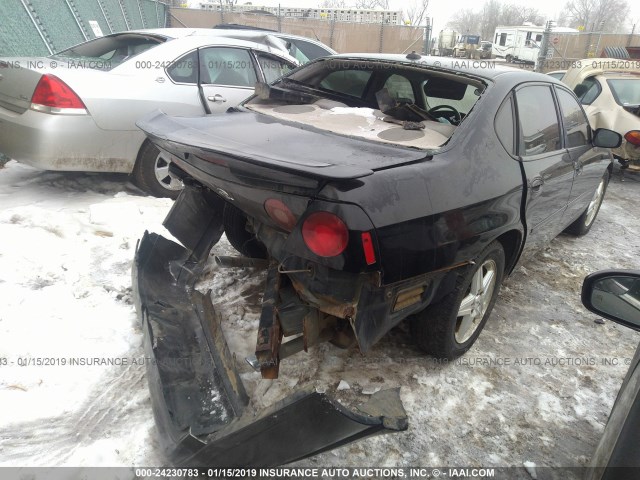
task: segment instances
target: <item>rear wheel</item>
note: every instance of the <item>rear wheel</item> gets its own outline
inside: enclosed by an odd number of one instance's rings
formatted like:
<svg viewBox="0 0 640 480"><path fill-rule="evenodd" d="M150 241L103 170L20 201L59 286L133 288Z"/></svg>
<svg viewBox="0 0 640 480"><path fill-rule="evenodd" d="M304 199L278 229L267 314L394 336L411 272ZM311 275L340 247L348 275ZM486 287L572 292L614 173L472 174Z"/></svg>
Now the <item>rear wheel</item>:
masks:
<svg viewBox="0 0 640 480"><path fill-rule="evenodd" d="M254 234L247 229L247 219L243 212L231 204L226 203L223 214L223 221L226 237L230 244L239 252L243 255L250 258L267 258L267 251L265 245L256 238Z"/></svg>
<svg viewBox="0 0 640 480"><path fill-rule="evenodd" d="M577 236L581 236L587 234L594 223L604 198L609 180L609 172L606 171L598 185L588 206L578 219L571 224L565 231Z"/></svg>
<svg viewBox="0 0 640 480"><path fill-rule="evenodd" d="M414 320L414 331L418 346L427 353L438 358L453 359L465 353L477 339L489 316L497 298L502 281L505 263L505 255L502 245L497 241L490 244L481 254L474 265L470 265L458 273L455 289L435 305L431 305L417 315Z"/></svg>
<svg viewBox="0 0 640 480"><path fill-rule="evenodd" d="M144 191L156 197L167 197L175 199L182 189L182 182L169 172L169 166L171 162L167 155L149 141L145 141L140 150L132 175L134 183Z"/></svg>

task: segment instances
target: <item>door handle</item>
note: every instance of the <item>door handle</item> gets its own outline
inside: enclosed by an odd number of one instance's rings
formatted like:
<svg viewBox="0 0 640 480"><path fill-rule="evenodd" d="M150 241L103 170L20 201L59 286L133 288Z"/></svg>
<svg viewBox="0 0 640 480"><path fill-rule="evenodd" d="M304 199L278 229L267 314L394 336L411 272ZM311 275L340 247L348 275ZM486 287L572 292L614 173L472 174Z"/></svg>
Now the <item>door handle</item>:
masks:
<svg viewBox="0 0 640 480"><path fill-rule="evenodd" d="M530 183L530 187L533 192L539 192L541 189L544 183L544 179L541 177L535 177Z"/></svg>
<svg viewBox="0 0 640 480"><path fill-rule="evenodd" d="M208 96L207 99L212 102L217 103L224 103L227 101L223 96L219 94L215 94L214 96Z"/></svg>

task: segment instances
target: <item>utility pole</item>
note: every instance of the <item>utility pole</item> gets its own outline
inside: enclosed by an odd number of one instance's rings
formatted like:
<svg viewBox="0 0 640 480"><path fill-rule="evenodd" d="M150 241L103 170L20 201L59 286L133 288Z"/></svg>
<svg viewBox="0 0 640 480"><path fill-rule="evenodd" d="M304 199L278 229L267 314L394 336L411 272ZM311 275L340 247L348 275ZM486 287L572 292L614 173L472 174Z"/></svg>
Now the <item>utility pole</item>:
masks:
<svg viewBox="0 0 640 480"><path fill-rule="evenodd" d="M598 56L598 52L601 41L603 31L604 27L604 21L601 21L599 25L599 31L600 29L598 40L595 51L594 56Z"/></svg>
<svg viewBox="0 0 640 480"><path fill-rule="evenodd" d="M426 17L425 33L424 46L424 54L428 56L430 55L431 49L432 22L430 17Z"/></svg>
<svg viewBox="0 0 640 480"><path fill-rule="evenodd" d="M542 43L539 50L539 53L534 70L537 72L542 72L545 62L547 58L547 54L549 45L549 42L554 24L554 22L550 20L547 21L543 35Z"/></svg>

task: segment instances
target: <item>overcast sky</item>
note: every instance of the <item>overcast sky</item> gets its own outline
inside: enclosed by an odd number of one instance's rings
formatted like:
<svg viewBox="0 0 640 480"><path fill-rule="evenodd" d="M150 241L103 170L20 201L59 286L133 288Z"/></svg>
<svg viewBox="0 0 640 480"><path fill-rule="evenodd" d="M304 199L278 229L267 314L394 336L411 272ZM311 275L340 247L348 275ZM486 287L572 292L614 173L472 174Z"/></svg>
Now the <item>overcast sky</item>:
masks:
<svg viewBox="0 0 640 480"><path fill-rule="evenodd" d="M434 19L434 32L437 32L443 28L456 10L468 8L481 10L484 0L444 0L431 0L428 10L428 15ZM504 3L509 3L536 8L549 19L556 19L568 0L504 0ZM253 5L275 6L279 5L290 7L308 7L317 8L320 2L316 0L252 0ZM630 23L638 24L640 20L640 1L632 0L628 2L631 7ZM390 0L391 10L401 10L416 0ZM203 0L195 1L189 3L195 7ZM248 0L239 0L237 4L244 4ZM636 31L640 30L640 25L637 26ZM347 6L351 3L346 0Z"/></svg>

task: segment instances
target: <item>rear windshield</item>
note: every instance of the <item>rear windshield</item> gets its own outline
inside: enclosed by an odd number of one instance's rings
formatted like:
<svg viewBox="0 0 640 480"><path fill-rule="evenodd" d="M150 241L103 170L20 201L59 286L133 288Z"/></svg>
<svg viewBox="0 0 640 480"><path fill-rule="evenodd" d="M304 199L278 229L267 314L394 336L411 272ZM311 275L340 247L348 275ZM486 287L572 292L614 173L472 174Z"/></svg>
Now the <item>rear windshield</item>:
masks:
<svg viewBox="0 0 640 480"><path fill-rule="evenodd" d="M116 67L125 61L137 55L166 41L166 37L127 33L98 38L75 46L52 55L53 58L64 58L76 60L79 65L88 68L103 70L109 70Z"/></svg>
<svg viewBox="0 0 640 480"><path fill-rule="evenodd" d="M631 78L627 79L607 79L607 82L610 88L613 93L617 103L623 106L632 105L640 105L640 78Z"/></svg>

